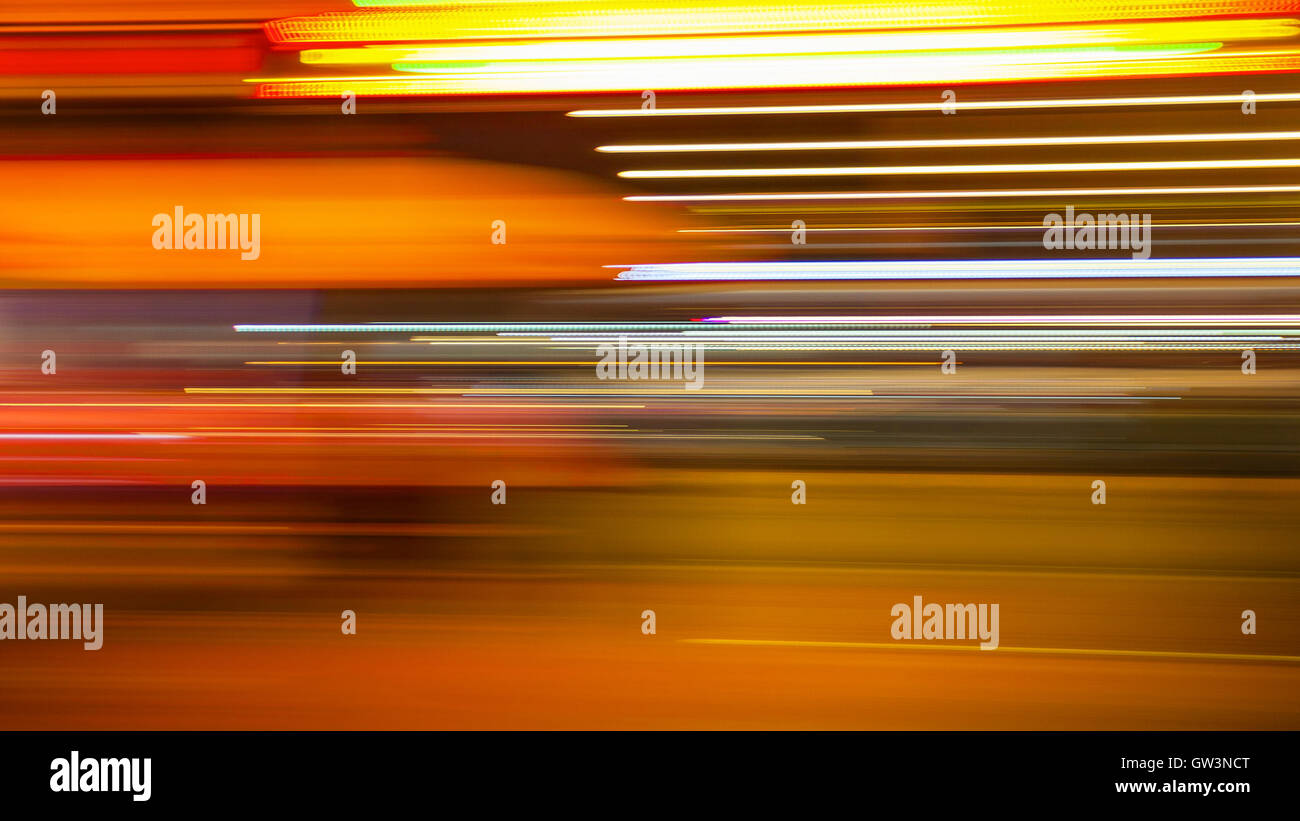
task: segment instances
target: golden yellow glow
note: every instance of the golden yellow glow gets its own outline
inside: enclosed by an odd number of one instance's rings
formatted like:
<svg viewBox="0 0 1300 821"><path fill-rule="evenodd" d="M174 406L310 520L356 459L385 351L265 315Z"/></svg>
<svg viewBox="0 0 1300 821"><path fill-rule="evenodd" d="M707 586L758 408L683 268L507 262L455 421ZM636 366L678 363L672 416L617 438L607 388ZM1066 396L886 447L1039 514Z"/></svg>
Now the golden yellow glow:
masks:
<svg viewBox="0 0 1300 821"><path fill-rule="evenodd" d="M806 177L829 176L907 175L1073 172L1086 172L1225 169L1276 168L1300 168L1300 158L1250 158L1248 159L1038 163L958 164L951 165L867 166L790 168L693 169L635 170L618 172L620 177L643 179Z"/></svg>
<svg viewBox="0 0 1300 821"><path fill-rule="evenodd" d="M680 108L665 107L617 109L585 109L568 112L567 116L580 118L783 115L941 111L950 104L954 111L981 110L1009 110L1059 108L1086 108L1240 104L1249 99L1259 103L1300 101L1300 92L1288 93L1227 94L1071 98L988 100L956 100L950 103L939 101L811 104L807 105L723 106Z"/></svg>
<svg viewBox="0 0 1300 821"><path fill-rule="evenodd" d="M644 59L640 60L504 62L487 66L449 66L429 75L405 76L391 74L332 77L271 77L246 80L260 84L255 94L261 98L336 97L344 93L377 96L432 96L478 94L536 94L642 90L650 76L659 90L890 86L903 82L922 84L987 82L1021 80L1284 71L1300 71L1300 51L1290 48L1245 52L1216 52L1212 43L1136 48L1098 47L1037 51L891 55L796 55L749 57Z"/></svg>
<svg viewBox="0 0 1300 821"><path fill-rule="evenodd" d="M450 62L617 60L692 57L918 52L934 55L941 52L989 49L1022 49L1079 46L1196 43L1289 38L1297 34L1297 21L1290 19L1266 20L1245 19L1218 21L1172 21L1055 28L1022 28L903 32L818 33L793 35L624 38L514 42L463 45L449 44L303 50L300 58L305 65L340 65L437 64L437 71L447 70Z"/></svg>
<svg viewBox="0 0 1300 821"><path fill-rule="evenodd" d="M1300 131L1273 131L1269 132L1231 132L1209 133L1095 135L1062 136L889 140L752 142L744 143L631 144L598 146L596 150L603 153L681 153L704 152L783 151L849 150L1026 146L1176 143L1276 141L1300 139Z"/></svg>
<svg viewBox="0 0 1300 821"><path fill-rule="evenodd" d="M481 3L428 2L430 9L411 8L334 12L275 20L265 26L273 42L290 44L563 37L602 37L747 32L820 31L981 26L1047 25L1086 21L1153 20L1185 17L1294 13L1295 4L1284 0L1186 2L1182 0L1144 0L1122 4L1104 0L1076 0L1062 4L1028 3L1015 0L984 0L974 3L955 3L930 0L917 3L864 3L859 0L828 0L803 4L717 0L705 6L691 0L635 0L614 5L598 0L544 0L540 2Z"/></svg>

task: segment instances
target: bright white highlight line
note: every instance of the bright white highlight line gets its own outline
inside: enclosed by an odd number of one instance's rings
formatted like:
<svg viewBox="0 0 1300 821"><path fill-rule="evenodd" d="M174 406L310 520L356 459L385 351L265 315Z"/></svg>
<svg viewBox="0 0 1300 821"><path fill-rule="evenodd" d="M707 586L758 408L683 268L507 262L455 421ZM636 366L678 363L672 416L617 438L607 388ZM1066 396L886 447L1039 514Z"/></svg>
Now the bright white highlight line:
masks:
<svg viewBox="0 0 1300 821"><path fill-rule="evenodd" d="M1041 230L1044 226L1039 222L1005 225L976 225L972 226L939 224L924 226L821 227L806 227L801 229L809 233L919 232L962 231L1012 231ZM1259 222L1255 221L1194 223L1190 222L1153 222L1154 226L1172 228L1204 227L1215 228L1270 227L1300 227L1300 222L1284 221ZM720 234L738 233L743 234L790 234L793 228L785 226L767 228L727 228L677 229L677 233Z"/></svg>
<svg viewBox="0 0 1300 821"><path fill-rule="evenodd" d="M919 52L926 57L947 56L946 52L971 51L979 59L985 50L1022 50L1077 47L1167 44L1172 47L1209 40L1239 42L1293 37L1296 32L1295 20L1283 19L1195 21L1122 22L1084 27L1030 27L767 34L756 36L590 37L551 40L440 45L371 46L362 48L308 49L300 54L303 65L374 65L439 63L440 67L414 70L439 71L456 62L480 64L519 61L553 61L653 59L790 55L794 56L852 54L889 56Z"/></svg>
<svg viewBox="0 0 1300 821"><path fill-rule="evenodd" d="M150 440L174 440L191 438L186 435L176 434L146 433L116 434L44 433L5 433L0 435L0 440L23 440L46 441L50 440L67 441L127 441Z"/></svg>
<svg viewBox="0 0 1300 821"><path fill-rule="evenodd" d="M930 199L970 198L1047 197L1129 195L1151 195L1289 193L1300 192L1300 185L1251 185L1247 186L1204 186L1020 189L848 192L797 192L666 195L632 195L624 197L624 201L659 202L788 201L821 200Z"/></svg>
<svg viewBox="0 0 1300 821"><path fill-rule="evenodd" d="M909 175L1128 171L1287 168L1300 167L1300 158L1250 158L1244 159L1203 160L1019 163L831 167L627 170L617 173L622 178L641 179L736 178Z"/></svg>
<svg viewBox="0 0 1300 821"><path fill-rule="evenodd" d="M657 281L836 280L1005 279L1056 279L1259 277L1300 277L1300 257L1278 258L1204 259L1094 259L941 261L865 261L682 263L604 266L611 268L627 268L618 274L618 280Z"/></svg>
<svg viewBox="0 0 1300 821"><path fill-rule="evenodd" d="M597 146L596 151L606 153L657 153L847 150L856 149L891 149L1077 145L1262 141L1300 139L1300 130L1267 132L1100 135L1096 136L1016 137L937 139L785 142L613 145Z"/></svg>
<svg viewBox="0 0 1300 821"><path fill-rule="evenodd" d="M1268 342L1286 342L1288 338L1300 335L1300 329L1274 330L1266 332L1248 330L1222 331L1195 329L1133 330L1116 328L1042 329L924 329L741 331L733 332L725 325L709 331L668 334L639 334L626 336L629 343L643 344L656 342L749 343L763 344L793 342L817 343L895 340L922 341L961 339L1009 342L1027 342L1035 340L1074 341L1125 341L1214 343L1252 339ZM619 336L611 335L561 335L553 337L556 341L591 344L618 340Z"/></svg>
<svg viewBox="0 0 1300 821"><path fill-rule="evenodd" d="M567 116L580 118L771 115L821 114L826 113L869 113L942 111L946 103L940 101L920 102L763 106L743 106L682 108L579 110L568 112ZM1036 100L1031 99L996 101L958 101L951 104L958 110L989 110L1184 105L1225 104L1239 105L1249 99L1261 102L1300 102L1300 93L1264 93L1248 98L1238 94L1227 94L1092 98L1063 98Z"/></svg>
<svg viewBox="0 0 1300 821"><path fill-rule="evenodd" d="M1031 314L1027 315L910 315L888 316L847 315L831 316L790 315L770 316L754 315L706 317L700 321L707 323L748 324L844 324L867 325L1109 325L1113 326L1176 325L1300 325L1300 314L1113 314L1045 315Z"/></svg>

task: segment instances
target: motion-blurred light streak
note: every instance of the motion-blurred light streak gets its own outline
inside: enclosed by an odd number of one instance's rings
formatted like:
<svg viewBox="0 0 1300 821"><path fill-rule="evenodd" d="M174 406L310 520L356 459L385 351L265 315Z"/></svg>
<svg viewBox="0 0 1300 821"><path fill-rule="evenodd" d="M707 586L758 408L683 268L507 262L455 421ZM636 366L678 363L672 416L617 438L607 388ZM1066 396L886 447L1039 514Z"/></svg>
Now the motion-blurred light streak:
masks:
<svg viewBox="0 0 1300 821"><path fill-rule="evenodd" d="M788 115L859 113L890 113L995 110L1024 110L1127 107L1239 104L1251 99L1257 103L1300 102L1300 92L1267 92L1245 97L1242 93L1188 95L992 100L979 100L849 103L755 106L716 106L609 109L586 109L570 111L566 116L584 118Z"/></svg>
<svg viewBox="0 0 1300 821"><path fill-rule="evenodd" d="M976 260L945 261L937 260L874 261L776 262L771 261L674 263L608 266L621 269L617 279L631 281L887 280L1069 279L1300 277L1300 257L1281 258L1187 259L1152 258L1144 260L1126 259Z"/></svg>
<svg viewBox="0 0 1300 821"><path fill-rule="evenodd" d="M1262 185L1154 186L1138 187L1093 187L1018 189L951 189L884 191L777 192L759 193L626 195L622 199L633 202L711 202L766 201L864 200L1020 198L1156 195L1163 196L1196 195L1300 193L1300 184L1268 184Z"/></svg>
<svg viewBox="0 0 1300 821"><path fill-rule="evenodd" d="M19 642L0 682L0 726L12 729L553 728L1299 729L1300 494L1300 170L1300 0L976 0L754 2L735 0L356 0L138 0L129 4L68 0L0 11L0 174L7 186L0 208L0 569L12 590L79 590L73 601L105 601L111 629L100 654L65 654L57 642ZM913 653L889 640L889 606L924 589L928 601L1001 601L1008 653ZM261 256L153 249L150 217L173 210L261 214ZM1041 246L1043 219L1073 209L1150 217L1152 259ZM616 378L597 367L615 344L691 350L700 384ZM362 613L360 636L340 637L335 613ZM659 607L661 635L641 635L635 615ZM1243 607L1260 611L1259 636L1237 632ZM818 175L764 179L769 164ZM1096 480L1108 483L1109 505L1089 504ZM637 165L663 178L617 176Z"/></svg>
<svg viewBox="0 0 1300 821"><path fill-rule="evenodd" d="M1208 133L1095 135L1024 137L951 138L900 140L796 141L780 142L599 145L596 150L603 153L667 153L854 150L892 150L926 148L944 148L1079 145L1140 144L1171 144L1183 143L1275 141L1300 139L1300 131L1230 132Z"/></svg>
<svg viewBox="0 0 1300 821"><path fill-rule="evenodd" d="M892 56L793 55L782 57L668 58L636 61L611 60L591 66L581 61L523 63L508 61L480 66L470 64L441 67L428 76L376 75L265 77L247 79L257 85L256 96L267 99L337 97L344 92L367 96L436 96L570 93L639 91L651 75L660 90L831 88L898 85L900 78L911 84L956 84L1072 78L1130 77L1292 71L1300 70L1300 50L1286 49L1219 53L1217 42L1125 47L1096 47L1004 53Z"/></svg>
<svg viewBox="0 0 1300 821"><path fill-rule="evenodd" d="M1122 4L1104 0L1081 0L1049 7L1006 0L984 0L976 4L931 1L914 4L836 0L790 4L759 3L724 0L704 5L686 0L628 0L615 4L600 0L510 0L500 3L460 2L417 2L356 2L357 6L395 8L331 13L272 21L265 27L273 42L291 44L334 42L528 38L542 37L679 35L707 32L730 33L739 30L761 32L915 28L938 29L947 26L1044 25L1086 21L1156 20L1162 18L1227 17L1298 13L1300 5L1292 0L1212 0L1203 4L1178 0L1152 0Z"/></svg>
<svg viewBox="0 0 1300 821"><path fill-rule="evenodd" d="M914 20L903 30L895 8L844 6L827 15L820 5L696 7L688 14L671 14L670 9L548 2L542 3L358 11L272 21L265 27L271 41L285 47L332 44L362 44L358 47L304 49L300 55L304 67L370 66L387 68L381 73L253 77L260 98L322 97L350 93L380 96L542 94L642 89L651 75L657 89L838 87L1087 77L1198 74L1286 70L1300 67L1295 18L1252 15L1214 17L1211 8L1137 22L1113 4L1096 9L1102 26L1081 22L1049 24L1042 14L1030 26L936 27L932 20Z"/></svg>
<svg viewBox="0 0 1300 821"><path fill-rule="evenodd" d="M1240 159L1078 162L1012 163L878 166L764 168L627 170L618 172L618 176L633 179L684 179L854 176L904 176L1023 173L1138 172L1148 171L1289 168L1300 168L1300 157L1254 158Z"/></svg>

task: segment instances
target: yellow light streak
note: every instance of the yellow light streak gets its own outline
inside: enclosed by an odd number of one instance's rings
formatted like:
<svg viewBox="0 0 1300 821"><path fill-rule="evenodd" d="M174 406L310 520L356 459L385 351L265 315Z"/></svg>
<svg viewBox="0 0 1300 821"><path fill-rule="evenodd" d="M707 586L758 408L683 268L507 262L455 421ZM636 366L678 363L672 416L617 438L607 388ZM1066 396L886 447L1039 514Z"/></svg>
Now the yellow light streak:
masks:
<svg viewBox="0 0 1300 821"><path fill-rule="evenodd" d="M789 115L854 113L888 113L942 111L948 103L936 101L752 106L727 106L684 108L583 109L568 112L566 116L582 118ZM1077 98L1061 98L998 100L957 100L951 104L957 111L1068 108L1241 104L1249 98L1257 103L1300 102L1300 92L1257 93L1247 98L1242 93L1226 94Z"/></svg>
<svg viewBox="0 0 1300 821"><path fill-rule="evenodd" d="M938 175L959 174L1036 173L1186 170L1287 168L1300 167L1300 158L1247 158L1242 159L1145 161L1021 163L876 166L777 168L689 169L628 170L619 172L617 176L633 179L687 179L846 176Z"/></svg>
<svg viewBox="0 0 1300 821"><path fill-rule="evenodd" d="M1300 656L1186 651L1132 650L1096 648L1055 648L1021 647L1003 645L987 653L1006 653L1132 657L1166 659L1244 661L1287 663L1300 663ZM682 643L720 645L890 650L981 651L979 644L897 642L851 642L707 638L703 639L681 639Z"/></svg>
<svg viewBox="0 0 1300 821"><path fill-rule="evenodd" d="M870 365L927 366L943 364L939 361L911 361L907 362L887 361L848 361L826 360L798 361L711 361L707 362L711 366L866 366ZM497 365L520 366L574 366L593 367L598 360L586 360L564 361L444 361L440 360L426 361L415 360L405 361L358 361L356 365ZM283 360L279 361L247 361L245 365L298 366L339 366L342 360ZM624 362L610 364L629 364Z"/></svg>
<svg viewBox="0 0 1300 821"><path fill-rule="evenodd" d="M1121 45L1248 41L1292 38L1298 31L1296 19L1239 19L1227 20L1169 21L1112 24L1104 27L1010 28L907 32L819 33L791 35L734 35L715 37L656 37L542 41L460 45L373 46L358 48L308 49L300 54L303 64L324 66L429 63L528 61L625 60L642 58L725 57L768 55L861 54L919 51L931 55L961 50L1027 49L1095 45Z"/></svg>
<svg viewBox="0 0 1300 821"><path fill-rule="evenodd" d="M1300 52L1291 47L1248 52L1216 52L1217 42L1141 47L1092 47L1020 52L954 52L942 55L903 53L908 56L850 55L783 55L584 61L506 61L484 65L469 63L429 67L431 74L412 76L389 74L333 77L327 76L265 77L245 80L259 85L255 93L260 98L335 97L345 92L373 96L430 96L488 94L538 94L641 90L650 76L659 90L893 86L903 82L916 84L965 83L1045 79L1293 71L1300 70Z"/></svg>
<svg viewBox="0 0 1300 821"><path fill-rule="evenodd" d="M738 143L654 144L610 145L597 146L596 151L604 153L679 153L702 152L799 151L948 148L1081 145L1280 141L1300 139L1300 131L1274 131L1270 132L1230 132L1208 133L1096 135L1064 136L889 140L805 141Z"/></svg>
<svg viewBox="0 0 1300 821"><path fill-rule="evenodd" d="M566 37L595 37L688 35L702 33L873 30L981 26L1046 25L1085 21L1147 20L1253 14L1258 15L1295 13L1295 4L1287 0L1209 0L1203 3L1184 0L1139 0L1122 4L1104 0L1076 0L1063 4L1040 4L1003 0L986 0L973 4L927 1L916 3L868 3L840 0L793 4L739 0L713 0L706 7L690 0L627 0L616 5L596 0L490 3L439 2L412 3L399 0L391 5L410 6L286 18L270 22L265 28L273 42L290 44Z"/></svg>
<svg viewBox="0 0 1300 821"><path fill-rule="evenodd" d="M1099 196L1143 194L1157 195L1285 193L1300 192L1300 185L1284 185L1128 187L1088 188L1020 189L932 190L850 192L790 192L669 195L629 195L622 199L629 201L656 202L852 200L868 200L978 198Z"/></svg>

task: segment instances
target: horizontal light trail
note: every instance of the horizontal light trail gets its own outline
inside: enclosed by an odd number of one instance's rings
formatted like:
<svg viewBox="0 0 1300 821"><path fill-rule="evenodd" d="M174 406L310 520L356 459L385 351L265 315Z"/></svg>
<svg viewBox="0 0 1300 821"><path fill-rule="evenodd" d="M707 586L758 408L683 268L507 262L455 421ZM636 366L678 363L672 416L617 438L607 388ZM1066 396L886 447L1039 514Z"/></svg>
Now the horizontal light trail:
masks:
<svg viewBox="0 0 1300 821"><path fill-rule="evenodd" d="M510 360L506 363L523 367L540 366L591 367L599 357L597 346L620 342L642 345L689 345L701 351L759 353L931 352L948 348L987 351L1238 351L1248 348L1275 351L1300 350L1300 315L1283 314L997 315L944 315L709 317L689 323L632 323L546 324L504 324L502 344L546 344L558 349L592 351L592 359L538 360ZM932 361L824 360L708 360L714 366L789 367L850 366L862 367L933 366ZM458 394L457 388L240 388L252 392L297 392ZM247 365L337 367L340 360L251 360ZM442 365L447 360L372 360L361 365ZM502 361L474 360L474 365L497 366Z"/></svg>
<svg viewBox="0 0 1300 821"><path fill-rule="evenodd" d="M1089 395L1066 395L1040 394L1034 395L1004 394L881 394L865 391L856 393L827 391L819 392L777 392L773 391L733 392L712 391L706 388L696 391L686 391L680 388L655 392L645 391L634 394L649 398L680 397L698 399L734 398L763 399L818 399L841 400L855 399L874 400L923 400L940 399L944 400L1009 401L1123 401L1132 402L1154 400L1181 400L1180 396L1156 395L1119 395L1111 394ZM586 395L597 396L602 392L560 391L549 395L564 396ZM489 395L512 395L499 393Z"/></svg>
<svg viewBox="0 0 1300 821"><path fill-rule="evenodd" d="M1004 225L937 225L915 226L823 227L805 227L798 229L808 233L924 232L973 231L977 232L1042 230L1045 225L1041 222ZM1153 227L1172 228L1209 228L1300 227L1300 221L1285 221L1253 222L1249 221L1200 223L1153 221ZM722 234L736 233L773 234L791 234L794 228L789 226L755 228L689 228L677 229L677 233ZM395 343L368 343L373 344L399 344Z"/></svg>
<svg viewBox="0 0 1300 821"><path fill-rule="evenodd" d="M1258 103L1287 102L1300 102L1300 92L1271 92L1245 96L1241 93L1225 94L1114 97L955 101L951 103L941 101L755 106L721 106L717 107L632 109L587 109L568 112L567 117L587 118L784 115L858 113L893 113L931 111L940 112L948 108L958 111L1025 109L1192 105L1213 105L1218 104L1239 105L1248 100Z"/></svg>
<svg viewBox="0 0 1300 821"><path fill-rule="evenodd" d="M808 434L735 434L643 433L627 431L587 431L523 433L511 432L490 432L480 433L440 431L343 433L323 431L298 433L250 432L211 432L202 435L211 438L296 439L482 439L490 440L507 439L628 439L651 440L665 439L783 441L824 441L824 437Z"/></svg>
<svg viewBox="0 0 1300 821"><path fill-rule="evenodd" d="M468 432L506 431L517 432L566 432L611 431L636 432L636 429L620 423L566 424L490 423L434 424L414 423L383 423L377 427L369 426L356 427L320 426L229 425L225 426L196 426L187 429L195 431L313 432L318 431L345 432L392 431L428 432L445 431Z"/></svg>
<svg viewBox="0 0 1300 821"><path fill-rule="evenodd" d="M306 534L363 535L396 535L417 534L440 535L466 535L520 532L516 529L493 525L448 523L428 524L375 522L371 523L332 523L312 521L269 524L258 522L219 524L189 521L184 523L135 521L129 522L87 522L83 521L29 522L0 521L0 533L113 533L117 532L178 534L215 533L274 535Z"/></svg>
<svg viewBox="0 0 1300 821"><path fill-rule="evenodd" d="M394 394L425 395L461 395L467 393L465 389L449 388L370 387L286 387L236 386L234 387L186 387L183 392L190 394L334 394L361 395L390 395Z"/></svg>
<svg viewBox="0 0 1300 821"><path fill-rule="evenodd" d="M1300 351L1300 329L1289 334L1245 333L1215 335L1202 332L1149 334L1126 331L993 331L955 330L947 332L940 331L828 332L823 335L723 336L627 337L628 345L690 345L702 350L764 352L769 344L795 345L804 342L831 347L842 345L841 351L931 351L950 348L966 350L1068 350L1091 351L1127 350L1176 351L1240 351L1248 348L1264 350ZM568 341L592 344L614 341L609 339L576 339ZM783 363L776 362L769 367L780 367Z"/></svg>
<svg viewBox="0 0 1300 821"><path fill-rule="evenodd" d="M327 409L423 410L494 409L574 409L587 408L610 409L632 409L645 408L642 404L546 403L476 403L454 402L430 403L382 403L310 402L225 402L221 403L207 402L2 402L0 407L89 408L228 408L232 409L255 408Z"/></svg>
<svg viewBox="0 0 1300 821"><path fill-rule="evenodd" d="M1204 342L1186 341L1172 342L1096 339L1067 340L1059 339L1011 339L1003 341L983 339L956 340L952 339L930 338L917 340L894 340L873 342L838 342L827 340L812 344L785 343L771 344L737 341L726 342L718 341L692 343L701 351L748 353L794 352L849 353L933 353L937 350L958 347L963 351L998 352L1130 352L1152 353L1175 352L1225 352L1238 353L1247 348L1261 351L1294 352L1300 350L1300 342L1269 341L1258 338ZM780 362L768 367L781 367Z"/></svg>
<svg viewBox="0 0 1300 821"><path fill-rule="evenodd" d="M197 431L293 431L304 432L313 431L360 432L380 429L389 430L445 431L443 430L477 432L497 430L518 431L540 430L544 432L567 432L593 430L618 430L633 431L637 430L621 423L559 424L525 423L461 423L439 424L411 423L382 423L379 428L369 427L243 425L235 426L196 426L189 429Z"/></svg>
<svg viewBox="0 0 1300 821"><path fill-rule="evenodd" d="M755 89L891 86L904 82L915 84L959 84L985 82L1279 72L1300 70L1300 51L1291 48L1219 52L1220 42L1124 46L1086 46L1054 49L958 51L937 55L903 52L880 55L848 54L774 55L555 61L502 61L494 63L396 64L397 73L332 76L318 75L250 78L244 81L259 84L254 95L260 98L336 97L347 91L363 96L422 96L571 93L640 91L651 76L658 90Z"/></svg>
<svg viewBox="0 0 1300 821"><path fill-rule="evenodd" d="M601 397L631 395L675 395L683 389L679 384L675 389L660 392L615 388L598 391L568 391L542 388L438 389L390 388L324 388L296 387L292 388L264 387L186 388L186 392L217 394L347 394L392 393L401 394L414 393L449 394L475 398L491 396L584 396ZM712 396L745 396L757 393L772 395L786 395L769 391L734 390L725 392L711 391L704 389L692 393L707 393ZM843 395L870 395L871 391L850 391ZM818 395L839 395L835 391Z"/></svg>
<svg viewBox="0 0 1300 821"><path fill-rule="evenodd" d="M931 175L1137 171L1228 169L1300 168L1300 158L1239 158L1238 159L1027 163L821 167L767 168L626 170L618 172L618 176L631 179L685 179L850 176Z"/></svg>
<svg viewBox="0 0 1300 821"><path fill-rule="evenodd" d="M815 55L821 53L859 53L870 56L885 52L921 51L931 53L944 49L986 49L1009 48L1021 45L1026 48L1072 45L1148 42L1110 29L1073 29L1051 30L1017 29L1006 31L903 32L899 34L814 34L779 36L720 36L716 38L660 38L561 40L521 43L497 43L486 45L410 45L406 47L330 48L302 52L302 62L308 65L393 65L401 71L455 70L454 62L547 61L567 65L576 60L631 60L635 58L708 57L747 57L761 55ZM1224 38L1208 25L1203 30L1177 39L1195 41ZM1274 27L1269 37L1295 35L1295 27Z"/></svg>
<svg viewBox="0 0 1300 821"><path fill-rule="evenodd" d="M874 140L759 142L745 143L645 144L611 145L597 146L596 151L606 153L664 153L850 150L989 147L1126 144L1276 141L1300 139L1300 131L1281 131L1154 134L1085 135L1065 136Z"/></svg>
<svg viewBox="0 0 1300 821"><path fill-rule="evenodd" d="M630 195L622 198L627 201L654 202L799 201L822 200L887 200L918 199L1010 198L1071 197L1154 195L1227 194L1294 193L1300 192L1300 184L1276 185L1198 186L1122 187L1109 187L1026 189L932 190L849 192L789 192L663 195Z"/></svg>
<svg viewBox="0 0 1300 821"><path fill-rule="evenodd" d="M978 643L964 644L907 641L887 642L853 642L704 638L678 640L684 643L713 645L890 650L972 651L990 654L1002 653L1025 654L1102 656L1180 660L1224 661L1247 661L1267 663L1299 663L1300 656L1189 651L1133 650L1094 648L1053 648L1001 646L994 650L981 650Z"/></svg>
<svg viewBox="0 0 1300 821"><path fill-rule="evenodd" d="M266 23L267 37L276 44L299 45L329 43L572 37L661 36L741 32L768 35L782 32L880 30L924 28L934 31L981 26L1094 24L1129 25L1121 21L1228 16L1293 14L1300 10L1294 0L1212 0L1202 3L1179 0L1147 0L1122 4L1101 0L1080 0L1056 6L992 0L969 6L931 0L906 6L830 0L796 4L742 2L738 0L714 0L706 6L687 0L631 0L614 6L597 0L544 0L529 2L470 3L354 0L363 10L290 17Z"/></svg>
<svg viewBox="0 0 1300 821"><path fill-rule="evenodd" d="M797 365L820 366L824 365L845 366L929 366L942 364L938 361L852 361L830 360L794 361L709 361L709 366L782 366ZM438 361L358 361L356 365L434 365L457 364L530 366L570 366L592 367L599 359L565 361L531 361L499 362L487 361L471 363L450 363ZM299 360L295 361L248 361L245 365L298 366L325 366L336 367L340 365L341 360ZM608 364L628 364L625 362L614 362Z"/></svg>
<svg viewBox="0 0 1300 821"><path fill-rule="evenodd" d="M428 323L408 323L265 325L235 325L243 333L303 332L324 333L361 331L406 333L415 328L436 328L440 332L495 333L490 344L522 344L539 342L537 337L572 338L576 334L587 334L591 338L615 338L621 334L717 333L723 331L768 329L788 333L788 323L819 323L838 331L844 323L879 326L946 324L1138 324L1277 325L1300 324L1300 314L1001 314L993 315L927 314L881 315L843 316L732 316L703 317L689 322L642 322ZM977 261L930 261L926 262L862 263L844 262L815 264L853 267L863 265L914 266L950 266L960 270L970 266L1003 266L1028 262L1044 265L1053 264L1030 261L981 262ZM1300 267L1300 258L1281 258L1270 261L1279 266ZM1181 262L1230 264L1232 260L1187 260ZM747 263L699 263L698 265L743 265ZM1075 261L1080 265L1095 265L1098 261ZM336 366L340 360L319 360ZM475 360L489 365L497 360ZM417 364L441 362L446 360L429 360ZM524 364L535 364L527 360L517 360ZM305 344L345 344L341 343L300 343Z"/></svg>
<svg viewBox="0 0 1300 821"><path fill-rule="evenodd" d="M1036 339L1006 336L992 337L975 337L954 334L950 336L939 335L915 338L864 340L855 340L867 349L911 351L956 348L975 350L977 346L992 345L1005 349L1037 350L1052 346L1077 350L1105 350L1115 345L1134 350L1146 349L1239 351L1246 348L1267 348L1292 351L1300 350L1300 341L1269 340L1253 337L1218 340L1154 340L1126 338L1110 339L1099 337L1081 337L1055 336ZM735 347L745 341L731 341L732 350L748 350ZM464 389L463 394L473 395L473 389ZM789 363L790 365L823 364L819 363ZM779 367L782 363L771 363L768 367ZM631 344L647 344L646 339Z"/></svg>
<svg viewBox="0 0 1300 821"><path fill-rule="evenodd" d="M180 434L150 433L103 434L83 433L0 433L0 440L61 441L129 441L152 440L176 440L190 438Z"/></svg>
<svg viewBox="0 0 1300 821"><path fill-rule="evenodd" d="M846 315L811 316L807 315L754 315L703 317L700 322L751 325L794 324L834 325L838 324L875 325L1071 325L1089 324L1135 326L1152 325L1300 325L1300 314L1037 314L1019 315L1004 314L1000 315L900 315L896 316Z"/></svg>
<svg viewBox="0 0 1300 821"><path fill-rule="evenodd" d="M596 391L581 389L521 388L441 389L415 389L397 388L381 389L313 388L277 388L245 387L185 389L191 391L219 394L305 394L328 393L452 393L473 398L517 396L544 397L677 396L685 389L674 381L664 381L664 384L677 386L656 391L646 389L610 388ZM689 393L696 395L715 397L857 397L874 395L871 390L777 391L769 389L737 390L712 390L706 387ZM1096 398L1084 396L1072 398Z"/></svg>
<svg viewBox="0 0 1300 821"><path fill-rule="evenodd" d="M1297 34L1296 20L1242 19L1213 21L1169 21L1060 28L978 28L965 30L786 34L757 37L734 34L714 37L553 39L475 44L456 43L305 50L300 59L306 65L389 65L408 71L441 71L455 68L454 63L478 64L532 61L568 66L579 60L613 60L832 54L891 55L909 52L948 56L954 51L1024 50L1084 46L1195 43L1289 38Z"/></svg>
<svg viewBox="0 0 1300 821"><path fill-rule="evenodd" d="M723 324L698 326L694 331L631 334L624 336L629 342L694 341L713 340L732 341L815 341L871 339L998 338L1028 339L1039 338L1119 338L1133 340L1149 339L1155 341L1208 341L1250 339L1265 333L1267 340L1280 340L1289 336L1300 337L1300 328L1263 330L1166 328L1158 330L1134 330L1114 328L1043 329L1035 328L1001 329L977 329L963 328L951 330L918 329L911 327L848 329L833 326L827 330L795 325L769 330L745 329ZM621 337L612 334L588 335L556 335L556 341L594 343L615 341ZM338 360L327 364L338 365Z"/></svg>
<svg viewBox="0 0 1300 821"><path fill-rule="evenodd" d="M682 263L605 266L625 269L617 275L620 280L643 281L848 280L866 280L1053 279L1264 277L1300 277L1300 258L1286 258L1106 260L1102 259L931 261L781 262Z"/></svg>
<svg viewBox="0 0 1300 821"><path fill-rule="evenodd" d="M1081 340L1058 339L1026 340L1007 339L1003 340L945 338L931 338L922 340L881 341L871 344L861 343L836 347L830 346L813 349L821 351L895 353L919 353L947 349L958 349L964 352L1018 352L1022 353L1077 352L1105 353L1112 352L1164 353L1172 352L1238 353L1246 349L1275 352L1300 352L1300 344L1293 342L1273 342L1254 340L1207 342L1161 342L1095 339ZM702 349L712 351L760 352L772 349L738 343L728 346L716 344L701 344ZM465 395L479 395L471 389L466 389Z"/></svg>
<svg viewBox="0 0 1300 821"><path fill-rule="evenodd" d="M656 323L652 322L632 323L606 322L546 323L404 323L376 322L366 323L238 324L233 326L234 330L241 333L352 332L397 332L401 333L422 332L491 333L518 331L647 330L658 330L675 328L688 329L696 326L692 323Z"/></svg>

